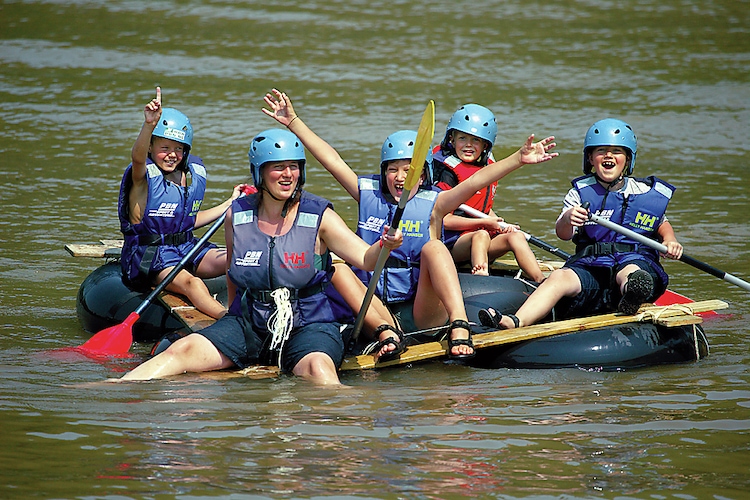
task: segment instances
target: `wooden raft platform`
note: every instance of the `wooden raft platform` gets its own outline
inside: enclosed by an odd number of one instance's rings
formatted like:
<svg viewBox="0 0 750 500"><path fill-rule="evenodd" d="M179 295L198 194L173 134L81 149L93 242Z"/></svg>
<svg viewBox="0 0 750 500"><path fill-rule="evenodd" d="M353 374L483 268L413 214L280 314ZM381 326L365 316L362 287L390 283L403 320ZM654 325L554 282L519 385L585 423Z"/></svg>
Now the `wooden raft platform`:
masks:
<svg viewBox="0 0 750 500"><path fill-rule="evenodd" d="M97 244L66 244L64 248L74 257L108 258L120 257L124 240L119 240L102 240Z"/></svg>
<svg viewBox="0 0 750 500"><path fill-rule="evenodd" d="M472 335L476 350L480 349L545 337L636 322L648 322L669 327L701 323L703 319L696 314L728 308L728 304L720 300L707 300L685 304L679 304L667 306L643 305L636 315L626 315L614 313L533 325L511 330L500 330ZM376 364L372 355L350 356L344 359L340 371L348 371L390 367L446 357L447 341L439 342L430 342L410 346L398 359ZM188 304L180 297L169 293L162 293L159 297L189 329L195 331L211 324L215 321ZM278 376L278 368L269 366L257 366L238 371L222 372L211 377L224 378L231 376L244 376L252 378L264 378Z"/></svg>

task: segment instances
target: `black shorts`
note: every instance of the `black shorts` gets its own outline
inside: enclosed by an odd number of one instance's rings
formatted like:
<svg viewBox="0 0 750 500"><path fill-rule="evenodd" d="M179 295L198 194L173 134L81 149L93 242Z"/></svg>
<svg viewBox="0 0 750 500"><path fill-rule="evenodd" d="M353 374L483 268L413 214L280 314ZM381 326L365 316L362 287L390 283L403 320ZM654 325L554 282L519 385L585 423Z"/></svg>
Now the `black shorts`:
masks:
<svg viewBox="0 0 750 500"><path fill-rule="evenodd" d="M212 342L216 348L236 365L241 368L269 362L268 343L270 339L268 334L259 335L243 317L227 314L212 325L198 332ZM321 352L329 356L337 368L342 363L344 354L344 344L339 323L314 323L294 329L282 349L282 370L290 373L303 357L314 352Z"/></svg>
<svg viewBox="0 0 750 500"><path fill-rule="evenodd" d="M587 315L605 313L615 311L621 295L615 281L615 275L626 265L634 264L651 275L655 284L661 283L661 279L649 262L643 259L629 261L616 268L593 266L578 266L574 263L564 267L574 271L578 277L581 284L581 292L576 296L563 298L555 308L562 318L577 316L583 314ZM655 296L649 297L646 301L653 301L662 293L658 291L659 286L655 286Z"/></svg>

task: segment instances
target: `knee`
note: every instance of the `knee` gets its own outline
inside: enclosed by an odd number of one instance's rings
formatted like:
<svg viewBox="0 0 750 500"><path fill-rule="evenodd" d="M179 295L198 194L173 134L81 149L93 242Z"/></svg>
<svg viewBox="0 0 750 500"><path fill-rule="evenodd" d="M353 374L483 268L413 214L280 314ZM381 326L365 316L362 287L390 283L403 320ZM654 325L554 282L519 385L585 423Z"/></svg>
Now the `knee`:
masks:
<svg viewBox="0 0 750 500"><path fill-rule="evenodd" d="M299 376L320 384L340 384L333 360L327 354L320 352L314 352L305 356L295 367L293 371L295 375Z"/></svg>
<svg viewBox="0 0 750 500"><path fill-rule="evenodd" d="M208 290L205 283L202 278L192 275L186 280L186 286L188 291L193 293L198 292L207 291Z"/></svg>
<svg viewBox="0 0 750 500"><path fill-rule="evenodd" d="M560 268L553 271L544 282L542 285L549 283L548 287L549 286L554 284L559 285L568 283L572 281L576 281L578 280L577 276L575 272L569 269L564 268Z"/></svg>
<svg viewBox="0 0 750 500"><path fill-rule="evenodd" d="M472 237L472 246L477 245L485 245L485 246L489 245L491 240L489 232L483 229L475 231Z"/></svg>
<svg viewBox="0 0 750 500"><path fill-rule="evenodd" d="M177 358L188 357L198 349L203 337L197 334L191 334L179 339L167 347L163 354Z"/></svg>
<svg viewBox="0 0 750 500"><path fill-rule="evenodd" d="M420 255L421 258L438 258L447 256L447 257L452 259L450 252L445 245L441 240L430 240L422 247Z"/></svg>
<svg viewBox="0 0 750 500"><path fill-rule="evenodd" d="M516 245L523 244L527 244L527 241L524 235L525 234L520 231L515 231L508 233L509 235L509 240L514 246Z"/></svg>

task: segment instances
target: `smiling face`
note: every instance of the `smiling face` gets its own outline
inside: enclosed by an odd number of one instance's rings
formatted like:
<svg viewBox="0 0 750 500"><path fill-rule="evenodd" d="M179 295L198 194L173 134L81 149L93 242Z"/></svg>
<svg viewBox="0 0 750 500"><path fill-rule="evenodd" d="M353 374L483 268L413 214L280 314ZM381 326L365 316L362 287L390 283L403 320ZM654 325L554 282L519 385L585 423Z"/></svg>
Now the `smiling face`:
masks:
<svg viewBox="0 0 750 500"><path fill-rule="evenodd" d="M185 152L185 145L176 141L159 137L153 137L150 146L149 150L152 160L161 170L168 174L174 172L182 162Z"/></svg>
<svg viewBox="0 0 750 500"><path fill-rule="evenodd" d="M464 162L471 163L478 161L483 152L490 144L486 141L476 136L460 131L454 130L452 134L451 143L453 144L455 151L457 157Z"/></svg>
<svg viewBox="0 0 750 500"><path fill-rule="evenodd" d="M263 186L275 199L284 200L290 198L293 194L300 178L300 165L298 161L288 160L287 161L269 162L265 163L261 168L263 181Z"/></svg>
<svg viewBox="0 0 750 500"><path fill-rule="evenodd" d="M410 168L411 159L400 159L398 160L393 160L387 163L384 169L384 173L385 177L384 182L388 192L395 201L398 204L404 192L404 187ZM409 194L409 200L418 192L420 186L426 182L426 176L425 171L422 171L419 182L416 182Z"/></svg>
<svg viewBox="0 0 750 500"><path fill-rule="evenodd" d="M589 152L589 160L593 168L593 171L600 180L606 183L610 183L621 178L624 170L628 161L628 152L626 148L618 146L599 146L591 148Z"/></svg>

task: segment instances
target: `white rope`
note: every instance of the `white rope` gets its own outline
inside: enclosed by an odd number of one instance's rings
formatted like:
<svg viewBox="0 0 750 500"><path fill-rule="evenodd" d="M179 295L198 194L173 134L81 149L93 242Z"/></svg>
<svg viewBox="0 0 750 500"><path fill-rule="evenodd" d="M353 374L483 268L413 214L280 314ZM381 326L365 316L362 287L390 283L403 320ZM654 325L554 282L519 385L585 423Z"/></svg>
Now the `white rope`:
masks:
<svg viewBox="0 0 750 500"><path fill-rule="evenodd" d="M270 347L271 350L279 349L278 363L281 368L281 352L286 341L288 339L293 328L293 313L290 299L290 291L286 288L278 288L271 292L271 297L273 298L276 309L270 317L267 323L268 330L272 335Z"/></svg>
<svg viewBox="0 0 750 500"><path fill-rule="evenodd" d="M686 304L671 304L673 305L664 306L647 310L636 315L636 321L651 321L655 323L663 314L669 311L676 311L681 312L687 315L694 315L695 313L691 307Z"/></svg>

